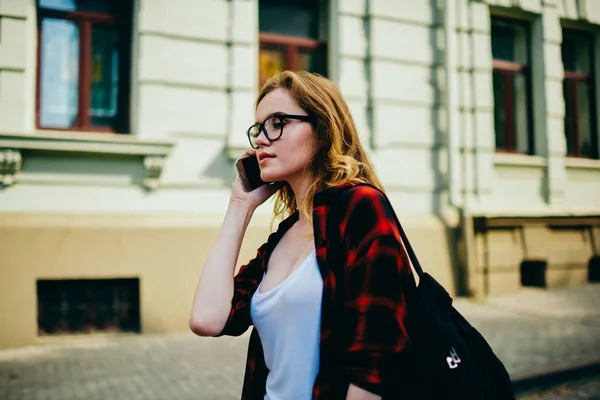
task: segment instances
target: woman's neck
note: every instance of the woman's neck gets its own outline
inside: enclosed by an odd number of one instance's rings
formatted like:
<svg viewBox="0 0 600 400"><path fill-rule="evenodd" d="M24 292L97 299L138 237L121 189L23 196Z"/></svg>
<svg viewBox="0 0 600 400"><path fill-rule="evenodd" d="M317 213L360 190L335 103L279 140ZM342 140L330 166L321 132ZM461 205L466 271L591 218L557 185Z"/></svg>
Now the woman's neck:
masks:
<svg viewBox="0 0 600 400"><path fill-rule="evenodd" d="M300 210L303 202L307 195L310 186L313 181L311 177L307 175L303 176L298 179L288 181L293 192L295 197L297 210ZM307 216L300 212L299 215L299 222L304 223L309 222Z"/></svg>

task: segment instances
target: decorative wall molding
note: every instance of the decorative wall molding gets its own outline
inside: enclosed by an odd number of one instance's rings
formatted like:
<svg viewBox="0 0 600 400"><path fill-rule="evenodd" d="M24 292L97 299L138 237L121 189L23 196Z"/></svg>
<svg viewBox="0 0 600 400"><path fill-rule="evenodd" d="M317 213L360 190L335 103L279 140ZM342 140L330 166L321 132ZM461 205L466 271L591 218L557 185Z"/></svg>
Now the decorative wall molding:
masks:
<svg viewBox="0 0 600 400"><path fill-rule="evenodd" d="M19 150L9 149L0 149L0 185L5 186L10 186L17 182L22 166L22 161L21 154Z"/></svg>
<svg viewBox="0 0 600 400"><path fill-rule="evenodd" d="M144 158L144 176L143 185L146 189L150 190L154 190L158 188L160 181L160 177L162 173L166 160L166 156L148 156Z"/></svg>
<svg viewBox="0 0 600 400"><path fill-rule="evenodd" d="M55 153L62 154L66 157L83 154L116 156L136 158L143 162L144 174L142 186L150 191L158 188L161 175L168 156L174 144L172 142L141 139L132 135L105 134L78 132L37 132L33 134L0 133L0 185L9 186L17 182L22 166L30 153ZM108 163L112 157L106 157Z"/></svg>

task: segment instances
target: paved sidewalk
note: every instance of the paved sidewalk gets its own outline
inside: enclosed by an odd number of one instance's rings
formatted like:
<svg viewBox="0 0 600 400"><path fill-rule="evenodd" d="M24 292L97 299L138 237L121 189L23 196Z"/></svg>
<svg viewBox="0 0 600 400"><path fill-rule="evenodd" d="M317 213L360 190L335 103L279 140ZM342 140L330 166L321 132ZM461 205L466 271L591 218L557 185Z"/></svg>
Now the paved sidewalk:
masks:
<svg viewBox="0 0 600 400"><path fill-rule="evenodd" d="M0 399L5 400L132 399L222 400L238 399L241 388L248 335L237 338L199 338L189 334L154 336L150 335L103 339L83 339L67 344L0 351ZM559 363L571 363L600 357L600 284L565 289L545 290L524 289L519 294L491 299L481 303L473 303L461 298L455 302L458 309L483 333L505 364L512 375L550 367Z"/></svg>
<svg viewBox="0 0 600 400"><path fill-rule="evenodd" d="M562 288L550 290L532 289L523 289L516 295L505 296L489 299L481 303L475 303L462 299L455 301L455 306L484 336L502 360L511 374L514 375L547 368L557 364L568 364L593 359L600 359L600 284L591 284L572 288Z"/></svg>
<svg viewBox="0 0 600 400"><path fill-rule="evenodd" d="M577 383L572 385L564 386L540 393L521 398L520 400L600 400L600 379Z"/></svg>

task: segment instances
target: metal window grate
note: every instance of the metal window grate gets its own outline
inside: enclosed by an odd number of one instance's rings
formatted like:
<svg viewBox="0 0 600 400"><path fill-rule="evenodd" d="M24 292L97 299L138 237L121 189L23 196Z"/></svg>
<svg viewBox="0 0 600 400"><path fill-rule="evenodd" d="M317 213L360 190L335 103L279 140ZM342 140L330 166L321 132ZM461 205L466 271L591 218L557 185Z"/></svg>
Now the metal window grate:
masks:
<svg viewBox="0 0 600 400"><path fill-rule="evenodd" d="M37 280L38 315L38 329L40 335L54 335L80 333L105 332L140 332L139 278L130 279L92 279L70 280Z"/></svg>

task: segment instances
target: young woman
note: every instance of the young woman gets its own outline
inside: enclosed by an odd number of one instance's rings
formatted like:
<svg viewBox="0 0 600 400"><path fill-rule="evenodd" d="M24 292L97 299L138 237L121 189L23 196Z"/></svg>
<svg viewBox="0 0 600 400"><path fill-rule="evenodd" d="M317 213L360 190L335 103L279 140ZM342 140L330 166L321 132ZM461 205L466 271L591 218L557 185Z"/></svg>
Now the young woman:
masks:
<svg viewBox="0 0 600 400"><path fill-rule="evenodd" d="M394 356L401 354L407 344L405 297L402 288L415 283L400 236L393 211L361 143L347 104L334 84L318 75L285 71L274 76L264 85L257 99L256 122L247 132L252 148L243 154L258 157L262 179L276 185L265 185L249 193L243 191L239 178L235 180L227 213L213 249L208 258L196 291L190 321L192 331L201 336L242 335L252 324L242 399L298 400L313 399L379 399L393 383L387 377L387 368ZM235 265L246 229L255 209L275 193L275 216L283 219L278 228L258 250L257 255L234 276Z"/></svg>

